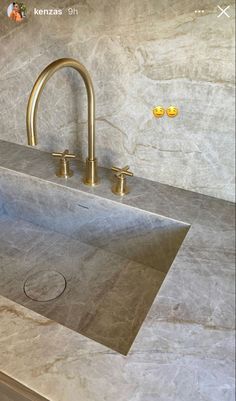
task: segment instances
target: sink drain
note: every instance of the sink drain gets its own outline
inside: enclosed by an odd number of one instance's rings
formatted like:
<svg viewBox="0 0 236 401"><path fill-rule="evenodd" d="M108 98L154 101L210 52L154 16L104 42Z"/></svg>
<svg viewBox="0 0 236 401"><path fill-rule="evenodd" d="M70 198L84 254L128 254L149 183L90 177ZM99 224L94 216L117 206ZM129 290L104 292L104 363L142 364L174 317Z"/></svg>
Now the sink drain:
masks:
<svg viewBox="0 0 236 401"><path fill-rule="evenodd" d="M41 302L49 301L57 298L63 293L66 287L66 280L62 274L56 271L38 271L27 278L24 284L24 292L30 299Z"/></svg>

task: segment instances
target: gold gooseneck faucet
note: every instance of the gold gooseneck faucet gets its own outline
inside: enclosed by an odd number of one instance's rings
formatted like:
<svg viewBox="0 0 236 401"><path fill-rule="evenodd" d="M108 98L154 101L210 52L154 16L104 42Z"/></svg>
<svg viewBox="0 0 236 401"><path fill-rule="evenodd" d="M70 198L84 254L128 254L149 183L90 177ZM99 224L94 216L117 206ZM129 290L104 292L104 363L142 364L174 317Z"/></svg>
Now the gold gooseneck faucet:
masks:
<svg viewBox="0 0 236 401"><path fill-rule="evenodd" d="M81 63L74 59L68 58L62 58L53 62L46 67L39 76L35 83L30 95L27 107L26 123L27 127L28 143L29 145L33 146L37 145L36 121L36 117L39 99L43 89L46 83L55 72L64 67L70 67L78 71L82 77L86 87L88 103L88 156L86 160L86 172L84 180L84 183L88 185L94 185L98 183L97 170L97 161L95 155L95 96L92 81L88 72L84 66Z"/></svg>

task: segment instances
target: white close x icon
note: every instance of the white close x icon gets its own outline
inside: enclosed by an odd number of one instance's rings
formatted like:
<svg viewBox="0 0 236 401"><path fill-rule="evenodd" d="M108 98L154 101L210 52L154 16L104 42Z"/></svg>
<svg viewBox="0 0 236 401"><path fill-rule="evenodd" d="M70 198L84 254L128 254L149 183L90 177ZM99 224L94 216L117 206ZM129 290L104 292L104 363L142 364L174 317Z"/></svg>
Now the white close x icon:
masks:
<svg viewBox="0 0 236 401"><path fill-rule="evenodd" d="M229 9L230 5L229 5L223 9L221 6L217 5L217 6L221 12L217 17L219 18L220 17L223 15L224 15L229 18L230 18L230 16L226 11Z"/></svg>

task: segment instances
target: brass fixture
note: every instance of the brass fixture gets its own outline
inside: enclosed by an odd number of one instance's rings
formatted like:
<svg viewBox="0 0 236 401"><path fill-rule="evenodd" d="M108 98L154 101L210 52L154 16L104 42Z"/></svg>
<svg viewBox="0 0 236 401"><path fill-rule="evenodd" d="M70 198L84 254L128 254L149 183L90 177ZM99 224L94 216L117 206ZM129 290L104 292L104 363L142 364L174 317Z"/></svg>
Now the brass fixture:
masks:
<svg viewBox="0 0 236 401"><path fill-rule="evenodd" d="M116 172L115 173L115 176L117 179L116 183L113 185L112 190L112 191L114 194L122 196L128 193L129 193L129 188L127 187L126 180L126 176L133 176L133 173L129 171L129 167L128 165L122 168L114 167L112 167L112 171Z"/></svg>
<svg viewBox="0 0 236 401"><path fill-rule="evenodd" d="M41 73L37 79L31 92L27 107L26 123L27 127L28 144L32 146L37 145L36 121L36 117L39 99L43 89L46 83L55 72L64 67L70 67L78 71L82 77L86 87L88 103L88 156L86 160L86 171L84 181L85 185L94 185L98 183L97 170L97 161L95 155L95 98L93 85L89 74L85 67L79 61L69 58L63 58L55 61L48 65Z"/></svg>
<svg viewBox="0 0 236 401"><path fill-rule="evenodd" d="M73 176L73 172L70 168L69 160L67 159L74 159L76 156L74 154L70 154L68 149L61 153L52 153L52 156L55 157L59 157L59 168L56 174L59 177L67 178Z"/></svg>

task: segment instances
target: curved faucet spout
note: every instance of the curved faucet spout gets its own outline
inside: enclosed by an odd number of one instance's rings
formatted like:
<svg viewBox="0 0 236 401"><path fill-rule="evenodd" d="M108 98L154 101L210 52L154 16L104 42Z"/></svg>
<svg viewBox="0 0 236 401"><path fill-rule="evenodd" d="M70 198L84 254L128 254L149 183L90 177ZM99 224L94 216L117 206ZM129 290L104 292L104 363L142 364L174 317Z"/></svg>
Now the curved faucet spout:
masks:
<svg viewBox="0 0 236 401"><path fill-rule="evenodd" d="M62 58L53 62L46 67L39 76L35 83L30 95L27 107L26 123L27 127L28 143L29 145L34 146L37 144L36 117L38 105L41 93L47 82L54 73L60 69L66 67L70 67L78 71L82 77L86 87L88 103L88 157L86 160L86 176L84 182L89 185L93 185L98 182L95 152L95 96L92 81L88 72L84 66L76 60L69 58Z"/></svg>

